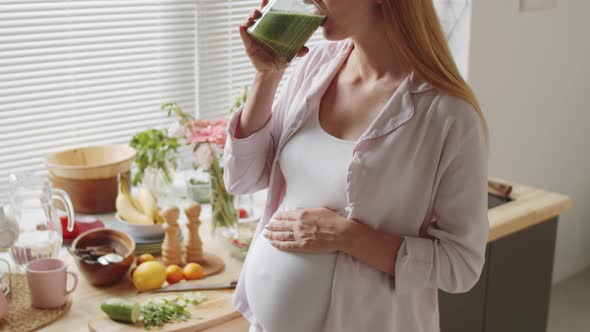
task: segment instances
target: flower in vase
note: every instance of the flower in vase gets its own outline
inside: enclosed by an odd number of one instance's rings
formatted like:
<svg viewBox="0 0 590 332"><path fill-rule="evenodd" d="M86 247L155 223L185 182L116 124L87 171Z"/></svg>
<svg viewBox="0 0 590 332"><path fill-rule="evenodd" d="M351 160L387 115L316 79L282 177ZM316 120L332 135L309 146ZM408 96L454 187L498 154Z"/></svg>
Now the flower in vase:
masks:
<svg viewBox="0 0 590 332"><path fill-rule="evenodd" d="M170 108L168 112L170 117L173 113L182 120L181 124L185 125L187 132L185 143L194 147L194 152L195 164L209 173L211 189L211 196L212 214L211 218L213 232L218 227L227 228L236 228L238 223L238 212L234 204L234 196L228 192L225 186L223 178L223 166L221 161L221 157L227 138L227 131L228 119L224 117L219 118L212 121L205 119L195 119L185 113L176 104L170 103L162 108Z"/></svg>
<svg viewBox="0 0 590 332"><path fill-rule="evenodd" d="M214 155L211 147L206 143L204 144L199 144L196 148L194 152L195 164L205 171L209 170L213 161Z"/></svg>
<svg viewBox="0 0 590 332"><path fill-rule="evenodd" d="M226 118L219 118L214 121L213 121L211 125L212 127L212 133L210 142L220 147L224 147L227 140L227 135L226 128L228 123Z"/></svg>
<svg viewBox="0 0 590 332"><path fill-rule="evenodd" d="M194 120L189 123L191 134L187 141L190 144L198 144L207 142L212 143L222 148L224 146L227 139L226 129L227 125L227 120L224 118L220 118L213 121L202 119Z"/></svg>

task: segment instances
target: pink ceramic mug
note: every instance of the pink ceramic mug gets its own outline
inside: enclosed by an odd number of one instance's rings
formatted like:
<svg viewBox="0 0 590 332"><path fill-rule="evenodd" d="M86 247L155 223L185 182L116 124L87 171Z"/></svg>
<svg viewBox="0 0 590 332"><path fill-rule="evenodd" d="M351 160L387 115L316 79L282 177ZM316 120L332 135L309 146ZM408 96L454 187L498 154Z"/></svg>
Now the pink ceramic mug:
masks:
<svg viewBox="0 0 590 332"><path fill-rule="evenodd" d="M78 283L78 278L76 274L68 271L65 263L58 259L49 258L45 259L38 259L31 262L26 266L27 279L31 297L32 306L41 309L47 309L59 307L65 304L67 300L67 295L74 291ZM67 273L73 277L74 285L70 290L67 290Z"/></svg>

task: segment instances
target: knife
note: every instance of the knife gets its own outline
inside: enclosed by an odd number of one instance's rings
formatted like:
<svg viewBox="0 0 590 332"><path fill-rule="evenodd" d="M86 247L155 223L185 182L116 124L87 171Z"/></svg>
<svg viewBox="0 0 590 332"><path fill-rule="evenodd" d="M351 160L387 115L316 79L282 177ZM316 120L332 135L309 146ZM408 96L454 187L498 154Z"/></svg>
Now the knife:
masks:
<svg viewBox="0 0 590 332"><path fill-rule="evenodd" d="M232 289L236 287L238 281L231 281L229 282L220 283L214 284L192 284L184 282L185 283L179 283L168 286L167 287L158 289L151 293L172 292L187 291L208 290Z"/></svg>

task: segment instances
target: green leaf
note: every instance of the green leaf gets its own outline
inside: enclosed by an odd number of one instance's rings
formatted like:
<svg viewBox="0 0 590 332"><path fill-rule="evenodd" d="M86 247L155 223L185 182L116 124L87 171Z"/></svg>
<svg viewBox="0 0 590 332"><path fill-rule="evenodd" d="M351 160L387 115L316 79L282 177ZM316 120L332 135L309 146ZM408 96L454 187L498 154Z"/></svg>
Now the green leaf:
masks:
<svg viewBox="0 0 590 332"><path fill-rule="evenodd" d="M169 174L167 170L169 165L175 168L177 163L175 154L178 150L179 144L177 139L172 137L168 137L164 131L152 128L138 133L131 138L130 145L137 150L137 155L135 160L138 170L133 179L133 186L142 183L144 173L146 169L152 167L162 169Z"/></svg>

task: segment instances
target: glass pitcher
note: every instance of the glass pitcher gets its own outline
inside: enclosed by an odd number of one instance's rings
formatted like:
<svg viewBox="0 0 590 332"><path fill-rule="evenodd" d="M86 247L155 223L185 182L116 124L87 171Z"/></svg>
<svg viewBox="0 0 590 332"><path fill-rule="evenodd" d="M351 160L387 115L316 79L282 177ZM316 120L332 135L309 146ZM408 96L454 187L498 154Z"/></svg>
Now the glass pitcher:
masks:
<svg viewBox="0 0 590 332"><path fill-rule="evenodd" d="M10 269L10 264L5 260L0 258L0 262L6 264L8 273L6 274L0 269L0 322L2 321L8 312L8 298L10 298L12 287L11 279L12 277Z"/></svg>
<svg viewBox="0 0 590 332"><path fill-rule="evenodd" d="M283 60L288 64L294 59L298 52L320 26L326 18L325 14L315 0L271 0L261 11L262 15L253 25L248 28L249 34L256 40L278 55Z"/></svg>
<svg viewBox="0 0 590 332"><path fill-rule="evenodd" d="M8 214L3 203L4 202L0 202L0 251L5 251L11 248L18 238L19 230L18 224L14 218Z"/></svg>
<svg viewBox="0 0 590 332"><path fill-rule="evenodd" d="M55 200L60 201L65 208L68 219L67 230L73 232L74 222L74 212L71 200L65 191L58 189L53 189L48 179L35 176L29 173L11 174L9 178L11 206L11 212L19 224L19 238L10 250L11 257L22 270L30 261L41 258L57 258L63 239L60 218L53 204Z"/></svg>
<svg viewBox="0 0 590 332"><path fill-rule="evenodd" d="M7 269L6 268L7 273L6 273L1 270L0 271L0 294L1 296L10 297L10 295L12 291L12 276L11 272L10 263L6 260L0 258L0 262L4 264L5 265ZM0 320L1 322L1 317Z"/></svg>

